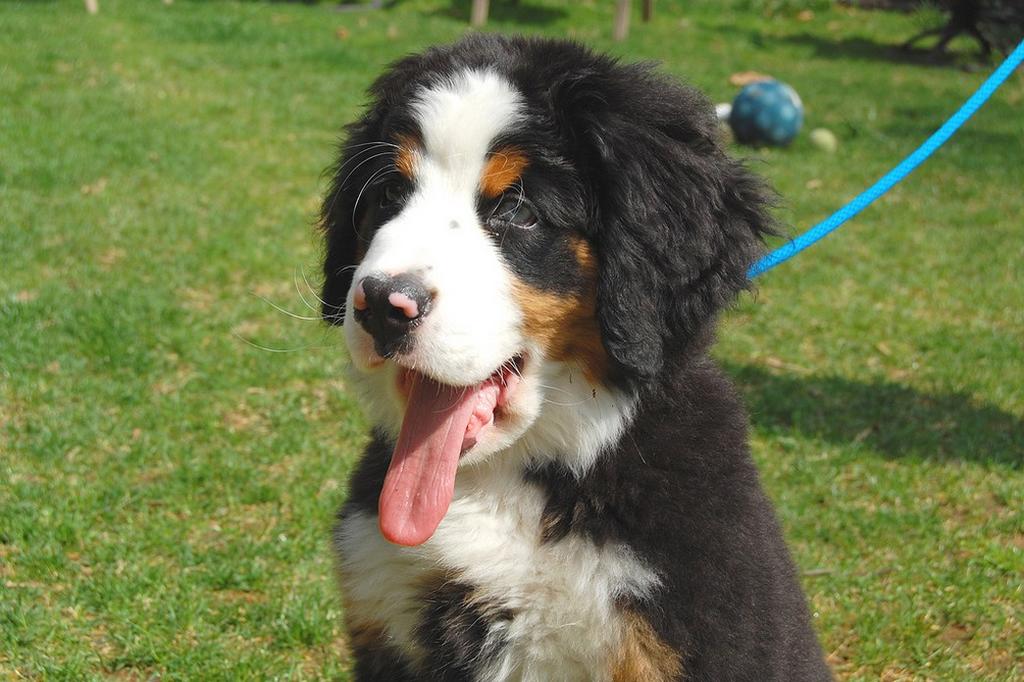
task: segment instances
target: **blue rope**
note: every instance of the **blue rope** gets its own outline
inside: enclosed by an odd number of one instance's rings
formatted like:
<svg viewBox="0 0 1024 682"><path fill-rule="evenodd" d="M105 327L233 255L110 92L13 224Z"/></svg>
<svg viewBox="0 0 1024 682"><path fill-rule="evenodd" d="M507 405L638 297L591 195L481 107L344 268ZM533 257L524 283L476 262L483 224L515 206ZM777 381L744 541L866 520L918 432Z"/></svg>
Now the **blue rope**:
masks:
<svg viewBox="0 0 1024 682"><path fill-rule="evenodd" d="M795 239L779 247L754 264L748 271L748 277L752 279L787 260L820 240L855 216L911 173L950 138L992 95L1024 60L1024 39L1018 46L963 105L934 133L919 147L898 165L870 187L826 219Z"/></svg>

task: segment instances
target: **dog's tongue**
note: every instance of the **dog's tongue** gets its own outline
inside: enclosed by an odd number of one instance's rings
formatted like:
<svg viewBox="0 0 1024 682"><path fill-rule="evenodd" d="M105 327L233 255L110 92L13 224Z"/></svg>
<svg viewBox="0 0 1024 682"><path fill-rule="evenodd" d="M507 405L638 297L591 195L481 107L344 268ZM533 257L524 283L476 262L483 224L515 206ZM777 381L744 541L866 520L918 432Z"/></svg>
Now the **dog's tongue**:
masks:
<svg viewBox="0 0 1024 682"><path fill-rule="evenodd" d="M492 421L500 390L496 382L488 381L473 387L454 387L441 384L418 373L413 373L405 416L379 499L379 523L383 536L392 543L409 546L419 545L431 537L447 511L452 499L459 458L463 450L471 446L480 430Z"/></svg>

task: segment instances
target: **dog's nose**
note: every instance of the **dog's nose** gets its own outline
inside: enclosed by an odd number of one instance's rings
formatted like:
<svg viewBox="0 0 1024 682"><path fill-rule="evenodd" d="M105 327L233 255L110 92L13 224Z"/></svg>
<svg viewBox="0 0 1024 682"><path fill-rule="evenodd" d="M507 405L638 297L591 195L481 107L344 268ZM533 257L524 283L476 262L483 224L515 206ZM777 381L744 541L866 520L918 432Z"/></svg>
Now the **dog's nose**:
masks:
<svg viewBox="0 0 1024 682"><path fill-rule="evenodd" d="M433 298L428 288L420 277L409 273L395 276L372 275L359 281L353 294L354 317L373 338L377 352L386 357L407 350L410 331L428 314Z"/></svg>

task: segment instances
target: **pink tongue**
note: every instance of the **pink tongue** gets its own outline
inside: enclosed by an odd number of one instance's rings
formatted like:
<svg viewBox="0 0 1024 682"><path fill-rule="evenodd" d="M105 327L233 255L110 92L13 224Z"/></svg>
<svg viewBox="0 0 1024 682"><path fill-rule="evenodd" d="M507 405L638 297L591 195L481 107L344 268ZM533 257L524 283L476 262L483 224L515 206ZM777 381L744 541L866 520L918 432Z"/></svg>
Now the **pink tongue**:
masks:
<svg viewBox="0 0 1024 682"><path fill-rule="evenodd" d="M410 546L419 545L431 537L447 511L453 497L456 472L461 452L473 444L479 431L492 420L500 391L496 383L491 380L474 387L454 387L441 384L418 373L414 373L403 423L379 499L379 524L384 538L396 544Z"/></svg>

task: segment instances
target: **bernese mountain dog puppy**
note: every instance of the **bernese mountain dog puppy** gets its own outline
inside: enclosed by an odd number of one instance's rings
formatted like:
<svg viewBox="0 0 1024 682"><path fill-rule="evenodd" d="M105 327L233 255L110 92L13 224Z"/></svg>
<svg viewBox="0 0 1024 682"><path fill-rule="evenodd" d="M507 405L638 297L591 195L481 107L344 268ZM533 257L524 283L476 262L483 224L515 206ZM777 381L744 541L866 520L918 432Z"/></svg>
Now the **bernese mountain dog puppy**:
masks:
<svg viewBox="0 0 1024 682"><path fill-rule="evenodd" d="M350 127L321 212L326 239L322 315L342 328L351 361L351 385L359 390L374 431L336 525L334 545L357 681L505 681L830 680L790 557L748 451L746 414L728 380L708 355L717 313L750 284L746 274L772 228L767 187L723 151L712 107L703 96L639 64L626 65L570 42L478 35L398 61L372 85L368 110Z"/></svg>

